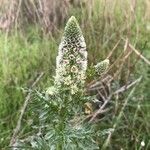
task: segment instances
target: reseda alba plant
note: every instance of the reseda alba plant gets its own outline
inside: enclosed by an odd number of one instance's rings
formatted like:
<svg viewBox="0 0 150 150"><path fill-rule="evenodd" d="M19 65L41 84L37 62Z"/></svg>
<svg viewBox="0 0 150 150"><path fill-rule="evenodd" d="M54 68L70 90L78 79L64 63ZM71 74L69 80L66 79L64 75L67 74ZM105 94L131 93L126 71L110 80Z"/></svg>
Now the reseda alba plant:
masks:
<svg viewBox="0 0 150 150"><path fill-rule="evenodd" d="M87 64L87 54L85 41L80 28L76 19L72 16L68 21L66 25L65 30L61 42L59 46L58 55L56 59L56 74L54 78L54 85L48 88L46 92L46 95L38 92L37 93L36 103L33 107L34 114L39 114L38 120L39 124L33 125L34 127L35 133L26 140L20 141L15 146L26 146L30 147L35 150L42 150L46 149L53 150L70 150L83 149L83 147L87 150L98 149L97 145L92 136L96 136L92 128L87 127L81 124L77 123L78 118L82 118L84 116L83 107L88 98L86 94L84 93L86 76ZM99 75L106 70L109 64L109 60L107 59L93 67L94 72ZM26 149L22 147L22 150Z"/></svg>

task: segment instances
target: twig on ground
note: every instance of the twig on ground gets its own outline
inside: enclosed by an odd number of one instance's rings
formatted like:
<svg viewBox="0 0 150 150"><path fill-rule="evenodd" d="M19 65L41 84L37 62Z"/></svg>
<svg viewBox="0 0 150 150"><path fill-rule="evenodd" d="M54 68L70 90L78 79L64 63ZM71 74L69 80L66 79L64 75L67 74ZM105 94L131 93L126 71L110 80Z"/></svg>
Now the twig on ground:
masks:
<svg viewBox="0 0 150 150"><path fill-rule="evenodd" d="M137 83L141 81L142 77L139 78L133 82L128 85L126 85L117 90L113 93L114 95L117 94L121 93L133 86Z"/></svg>
<svg viewBox="0 0 150 150"><path fill-rule="evenodd" d="M107 75L107 76L103 78L103 77L93 81L87 85L86 90L86 92L98 90L102 88L101 85L101 84L106 82L109 83L113 80L113 77L111 75Z"/></svg>
<svg viewBox="0 0 150 150"><path fill-rule="evenodd" d="M102 149L106 149L110 142L112 135L116 129L118 124L119 124L119 120L120 120L123 114L123 112L125 108L126 107L129 100L134 92L136 87L134 87L129 94L127 98L126 98L122 108L121 109L121 110L117 118L115 119L117 119L113 126L112 131L109 133L107 138L104 143L102 147ZM133 85L132 83L132 87L135 83L139 83L140 82L142 78L141 77L137 79L134 83ZM130 85L129 88L131 87Z"/></svg>
<svg viewBox="0 0 150 150"><path fill-rule="evenodd" d="M118 46L121 40L120 38L118 41L110 52L106 58L109 59L110 59L110 58Z"/></svg>
<svg viewBox="0 0 150 150"><path fill-rule="evenodd" d="M26 108L28 104L31 97L31 93L32 93L30 90L25 99L25 101L21 109L19 118L17 122L16 128L15 128L10 142L10 146L14 146L12 145L16 142L18 133L21 127L21 122ZM40 80L44 74L43 72L41 73L40 74L36 79L31 86L31 88L32 90L35 86Z"/></svg>
<svg viewBox="0 0 150 150"><path fill-rule="evenodd" d="M150 61L146 58L136 49L135 48L130 42L128 45L140 58L144 60L143 61L149 65L150 65ZM123 37L122 39L125 41L125 39Z"/></svg>
<svg viewBox="0 0 150 150"><path fill-rule="evenodd" d="M102 112L103 112L103 110L107 104L110 100L112 96L110 95L104 102L102 106L94 113L92 117L89 121L89 123L92 123L93 121L98 115L99 114Z"/></svg>
<svg viewBox="0 0 150 150"><path fill-rule="evenodd" d="M96 112L92 114L92 118L89 120L89 123L92 123L98 115L102 113L102 111L103 113L106 108L105 107L111 99L113 95L119 94L134 86L136 84L140 82L142 78L141 76L140 78L139 78L133 82L127 85L123 86L108 96L107 99L106 98L103 104ZM91 116L88 116L88 118L91 117Z"/></svg>

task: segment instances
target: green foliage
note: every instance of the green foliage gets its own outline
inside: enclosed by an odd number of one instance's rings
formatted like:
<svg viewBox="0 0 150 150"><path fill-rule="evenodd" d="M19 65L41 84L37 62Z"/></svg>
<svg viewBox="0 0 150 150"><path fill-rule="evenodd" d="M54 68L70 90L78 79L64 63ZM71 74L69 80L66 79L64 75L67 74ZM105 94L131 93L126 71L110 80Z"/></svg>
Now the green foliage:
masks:
<svg viewBox="0 0 150 150"><path fill-rule="evenodd" d="M55 64L55 58L56 54L54 50L51 53L50 49L54 49L58 44L54 41L47 39L43 39L39 37L39 33L35 30L31 32L26 36L21 33L7 36L6 34L0 32L0 87L1 85L0 94L0 129L2 132L0 135L0 147L3 146L2 142L3 143L8 143L4 145L7 145L8 145L12 131L16 123L16 119L18 118L18 113L26 95L26 92L40 72L45 72L46 76L39 85L39 87L45 87L51 84L51 80L47 81L48 74L54 70L53 67ZM47 59L43 61L46 55Z"/></svg>
<svg viewBox="0 0 150 150"><path fill-rule="evenodd" d="M82 148L91 149L98 149L98 147L94 141L93 137L96 137L95 132L91 127L84 124L80 125L77 124L76 119L74 119L74 114L78 114L77 118L78 117L82 116L82 112L81 107L85 101L86 100L83 100L81 95L77 97L77 96L74 98L68 95L63 91L57 95L52 95L48 97L38 92L35 93L35 99L33 99L32 103L30 106L30 108L32 112L34 120L32 126L32 133L35 133L27 137L24 142L22 142L23 140L18 141L16 145L16 146L18 150L20 146L21 148L22 149L31 148L36 150L37 149L59 149L57 150L66 149L84 149ZM37 123L37 117L39 121ZM73 105L74 107L71 106ZM36 113L36 118L35 116Z"/></svg>

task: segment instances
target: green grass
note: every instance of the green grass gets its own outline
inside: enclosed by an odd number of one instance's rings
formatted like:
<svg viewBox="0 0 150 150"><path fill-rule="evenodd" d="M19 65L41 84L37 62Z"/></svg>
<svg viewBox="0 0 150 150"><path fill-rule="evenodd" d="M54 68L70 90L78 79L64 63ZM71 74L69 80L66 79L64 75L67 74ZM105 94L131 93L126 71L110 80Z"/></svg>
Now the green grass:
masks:
<svg viewBox="0 0 150 150"><path fill-rule="evenodd" d="M9 138L16 123L17 113L24 101L26 95L27 94L23 91L31 87L31 85L39 74L44 71L45 75L41 82L40 87L44 86L45 87L50 85L50 80L47 81L47 78L54 73L55 60L57 45L56 41L49 41L49 39L44 39L40 38L36 31L32 31L27 35L23 35L23 33L17 35L15 33L7 37L4 33L0 33L0 75L1 73L0 80L0 87L1 85L0 94L0 128L1 132L0 137L0 143L6 142L7 144Z"/></svg>
<svg viewBox="0 0 150 150"><path fill-rule="evenodd" d="M55 72L55 59L57 52L59 41L60 43L61 32L55 36L48 37L44 35L41 35L39 28L30 27L25 31L12 32L9 36L0 31L0 107L0 149L8 146L13 130L16 125L19 110L23 103L26 96L24 89L29 89L39 73L44 72L44 76L36 87L42 91L47 87L51 85L52 76ZM137 8L134 13L135 17L134 22L128 9L125 9L128 5L120 3L115 7L113 13L109 7L104 8L105 4L98 5L99 0L96 0L93 9L93 16L90 18L86 9L72 10L70 14L75 14L79 20L86 40L89 56L88 55L89 65L97 62L106 58L106 57L118 41L123 37L128 39L137 49L141 50L141 53L148 59L150 59L150 29L148 29L150 22L149 18L143 17L145 13L146 7L142 1L138 1ZM150 118L150 101L149 103L150 95L150 67L140 59L134 53L130 60L131 80L143 75L142 81L136 88L133 94L129 99L127 104L112 136L110 140L110 144L108 149L123 149L128 150L133 149L138 150L143 149L141 146L141 141L145 141L145 145L144 149L150 149L150 126L149 122ZM122 96L124 97L120 100L115 99L114 101L117 112L112 117L111 122L102 122L97 128L100 130L107 128L112 128L115 123L126 98L128 97L129 92ZM111 58L111 64L121 54L124 48L125 43L122 39ZM125 82L126 74L122 74L117 82ZM105 136L100 142L101 146L107 137ZM28 121L28 116L25 116L24 122ZM126 73L126 68L127 64L125 64L123 69ZM116 71L116 65L112 71L112 73ZM138 58L138 62L134 65L134 64Z"/></svg>

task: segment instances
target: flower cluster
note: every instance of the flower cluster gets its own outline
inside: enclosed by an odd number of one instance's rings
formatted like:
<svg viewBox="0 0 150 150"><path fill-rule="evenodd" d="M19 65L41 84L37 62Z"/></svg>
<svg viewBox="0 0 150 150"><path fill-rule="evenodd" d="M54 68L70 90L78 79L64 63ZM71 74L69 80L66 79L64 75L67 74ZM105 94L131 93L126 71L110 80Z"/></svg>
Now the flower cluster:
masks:
<svg viewBox="0 0 150 150"><path fill-rule="evenodd" d="M95 70L98 75L100 75L105 72L108 68L109 64L109 59L106 59L100 62L96 65L94 66L95 68Z"/></svg>
<svg viewBox="0 0 150 150"><path fill-rule="evenodd" d="M80 28L76 19L72 16L68 21L66 25L63 37L59 47L58 55L56 59L56 70L55 83L56 85L61 87L63 86L67 87L71 90L71 94L75 94L77 93L79 89L83 87L86 76L85 75L87 67L87 54L85 41Z"/></svg>

